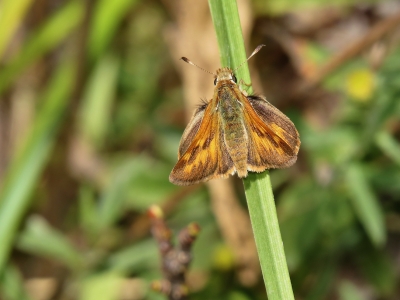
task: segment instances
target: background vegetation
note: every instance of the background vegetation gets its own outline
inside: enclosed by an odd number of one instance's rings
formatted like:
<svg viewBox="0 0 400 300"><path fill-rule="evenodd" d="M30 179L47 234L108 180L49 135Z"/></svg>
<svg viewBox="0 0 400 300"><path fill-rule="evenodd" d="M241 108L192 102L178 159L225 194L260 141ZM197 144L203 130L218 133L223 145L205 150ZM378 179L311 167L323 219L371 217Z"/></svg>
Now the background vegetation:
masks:
<svg viewBox="0 0 400 300"><path fill-rule="evenodd" d="M155 202L164 208L168 225L176 232L191 222L200 223L201 231L193 249L193 262L186 280L192 292L191 299L266 299L259 268L242 259L253 253L252 243L237 242L236 226L246 209L242 182L236 178L229 180L231 190L222 190L220 182L183 188L169 184L168 175L176 160L178 143L194 104L211 97L212 77L177 60L183 55L212 72L219 67L216 41L207 2L197 1L155 1L124 0L106 1L2 0L0 7L0 299L166 299L148 288L152 280L162 278L157 244L150 236L150 226L145 211ZM296 299L398 299L400 294L400 145L398 140L400 136L400 5L398 1L363 2L346 0L328 4L323 1L238 0L248 54L260 43L267 45L251 62L254 90L263 94L293 120L299 130L302 142L298 162L290 169L272 171L271 175L284 245ZM230 194L238 206L218 206L219 196Z"/></svg>

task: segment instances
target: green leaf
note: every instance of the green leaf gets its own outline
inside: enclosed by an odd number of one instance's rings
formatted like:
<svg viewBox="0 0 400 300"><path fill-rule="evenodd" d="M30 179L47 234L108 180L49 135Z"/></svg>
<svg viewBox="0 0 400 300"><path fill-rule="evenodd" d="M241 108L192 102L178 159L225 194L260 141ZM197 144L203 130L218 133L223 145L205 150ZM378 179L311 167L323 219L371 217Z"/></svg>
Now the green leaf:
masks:
<svg viewBox="0 0 400 300"><path fill-rule="evenodd" d="M80 254L63 234L50 227L45 220L38 216L36 217L31 217L27 223L27 229L18 237L17 246L20 250L35 254L47 258L51 258L64 263L64 264L72 269L78 269L82 267L83 261Z"/></svg>
<svg viewBox="0 0 400 300"><path fill-rule="evenodd" d="M109 272L105 273L96 274L86 278L82 282L80 299L85 300L115 300L120 299L121 287L123 282L123 278L119 275L114 273Z"/></svg>
<svg viewBox="0 0 400 300"><path fill-rule="evenodd" d="M265 12L271 15L281 15L289 12L306 10L311 7L317 7L324 6L326 2L319 0L301 0L297 1L285 0L275 0L271 1L259 0L254 0L259 6L261 5L265 6ZM347 6L357 2L354 0L337 0L331 3L332 6Z"/></svg>
<svg viewBox="0 0 400 300"><path fill-rule="evenodd" d="M379 131L381 132L378 132L375 138L376 143L379 148L390 158L398 165L400 166L400 145L388 132L384 131Z"/></svg>
<svg viewBox="0 0 400 300"><path fill-rule="evenodd" d="M89 38L88 49L90 57L94 59L102 54L109 43L122 20L124 15L129 11L129 8L135 6L138 0L116 0L112 1L106 0L101 0L96 2L96 6L94 10L94 15Z"/></svg>
<svg viewBox="0 0 400 300"><path fill-rule="evenodd" d="M398 59L400 52L397 48L385 61L378 75L379 75L378 85L376 90L373 104L370 109L369 115L366 116L365 120L364 131L359 148L360 153L364 153L369 148L369 144L375 139L376 133L380 131L383 124L392 117L398 119L396 115L399 104L398 100L400 96L400 81L397 75L400 64Z"/></svg>
<svg viewBox="0 0 400 300"><path fill-rule="evenodd" d="M0 12L1 10L0 19L0 28L3 28L0 31L0 58L2 58L7 46L9 45L10 41L13 37L17 28L23 21L26 13L33 0L21 0L17 1L13 0L3 0L0 5Z"/></svg>
<svg viewBox="0 0 400 300"><path fill-rule="evenodd" d="M278 209L279 213L281 230L285 248L285 252L288 264L290 269L297 269L306 258L307 260L307 254L315 245L320 233L320 227L318 221L318 211L320 210L321 202L319 198L319 192L316 186L311 179L304 179L297 182L286 189L284 193L280 196ZM303 199L300 208L298 199Z"/></svg>
<svg viewBox="0 0 400 300"><path fill-rule="evenodd" d="M7 265L0 277L0 298L10 300L29 300L31 299L25 290L23 279L20 273L15 267L11 265Z"/></svg>
<svg viewBox="0 0 400 300"><path fill-rule="evenodd" d="M326 259L324 264L321 268L316 275L315 283L312 288L309 294L305 299L308 300L313 300L326 299L330 287L334 281L336 273L336 269L335 262L329 259Z"/></svg>
<svg viewBox="0 0 400 300"><path fill-rule="evenodd" d="M378 192L387 195L391 195L395 200L400 194L400 185L397 183L400 182L400 170L397 164L388 163L390 164L384 166L376 164L372 166L369 166L368 170L368 174L370 174L371 183Z"/></svg>
<svg viewBox="0 0 400 300"><path fill-rule="evenodd" d="M134 270L137 272L141 269L152 267L156 268L159 264L158 251L155 240L147 240L125 248L113 254L107 259L106 264L109 269L115 272L124 273L128 273Z"/></svg>
<svg viewBox="0 0 400 300"><path fill-rule="evenodd" d="M96 233L97 231L98 222L97 217L98 217L97 213L98 213L93 191L87 186L82 186L79 191L78 207L79 211L79 217L81 226L89 237Z"/></svg>
<svg viewBox="0 0 400 300"><path fill-rule="evenodd" d="M383 251L381 251L365 247L358 251L358 256L357 258L360 268L363 272L363 274L368 280L375 288L381 294L382 298L389 298L388 296L393 294L398 286L397 281L397 277L395 267L393 263L393 259L388 257L388 255Z"/></svg>
<svg viewBox="0 0 400 300"><path fill-rule="evenodd" d="M48 84L48 88L43 96L43 105L36 118L33 126L31 130L27 135L18 151L12 161L9 167L9 171L6 175L3 187L0 191L0 245L0 274L4 267L12 246L16 231L23 216L30 204L31 197L30 196L48 159L62 120L65 113L75 74L75 67L68 59L64 59L65 62L59 68L53 78Z"/></svg>
<svg viewBox="0 0 400 300"><path fill-rule="evenodd" d="M143 156L139 156L129 160L123 161L115 170L111 180L103 193L100 199L98 217L98 228L103 229L112 225L113 223L119 216L126 204L126 193L129 188L132 181L140 177L143 170L148 167L148 160Z"/></svg>
<svg viewBox="0 0 400 300"><path fill-rule="evenodd" d="M37 32L33 33L31 38L21 47L21 52L16 54L6 66L0 71L0 94L12 83L21 72L37 60L41 56L53 49L58 45L77 27L83 16L83 3L79 1L71 1L66 5L57 13L48 20Z"/></svg>
<svg viewBox="0 0 400 300"><path fill-rule="evenodd" d="M79 123L80 130L85 138L92 144L98 147L100 147L103 143L105 136L110 125L111 109L115 95L119 68L119 63L116 57L110 55L100 59L89 80L84 96L80 113Z"/></svg>
<svg viewBox="0 0 400 300"><path fill-rule="evenodd" d="M362 300L364 299L358 288L352 283L352 282L344 280L346 281L342 281L339 286L339 290L340 300Z"/></svg>
<svg viewBox="0 0 400 300"><path fill-rule="evenodd" d="M237 291L232 291L234 292L230 292L227 298L227 300L250 300L251 298L247 295L241 292Z"/></svg>
<svg viewBox="0 0 400 300"><path fill-rule="evenodd" d="M365 229L371 241L375 246L380 247L386 242L386 237L384 219L384 215L377 198L368 183L361 167L354 163L347 167L346 178L347 188L355 211L358 218Z"/></svg>

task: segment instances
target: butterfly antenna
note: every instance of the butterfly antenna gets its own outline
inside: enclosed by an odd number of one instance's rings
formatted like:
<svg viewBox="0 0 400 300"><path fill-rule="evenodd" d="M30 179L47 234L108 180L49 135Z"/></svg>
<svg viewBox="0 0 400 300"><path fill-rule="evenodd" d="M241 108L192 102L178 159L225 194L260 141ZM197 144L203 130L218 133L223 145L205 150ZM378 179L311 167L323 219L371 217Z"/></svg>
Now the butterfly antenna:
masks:
<svg viewBox="0 0 400 300"><path fill-rule="evenodd" d="M261 48L265 46L265 45L262 44L256 47L256 48L248 58L235 69L233 70L235 71L242 67L246 62L261 50Z"/></svg>
<svg viewBox="0 0 400 300"><path fill-rule="evenodd" d="M215 76L217 75L197 65L191 61L187 58L185 57L181 57L181 61L182 60L187 63L192 65L200 69L205 72L213 75Z"/></svg>

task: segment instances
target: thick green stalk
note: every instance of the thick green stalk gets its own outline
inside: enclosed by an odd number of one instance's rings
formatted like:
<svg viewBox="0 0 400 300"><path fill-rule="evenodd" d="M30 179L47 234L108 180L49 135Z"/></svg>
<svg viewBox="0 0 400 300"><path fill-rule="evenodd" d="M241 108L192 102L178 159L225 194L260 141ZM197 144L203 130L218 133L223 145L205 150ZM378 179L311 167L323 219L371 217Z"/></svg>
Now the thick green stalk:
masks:
<svg viewBox="0 0 400 300"><path fill-rule="evenodd" d="M289 300L294 298L282 242L276 211L273 194L268 170L260 174L252 173L244 180L245 191L252 225L263 276L269 300ZM222 0L209 0L209 4L219 45L222 65L230 67L234 69L246 60L246 55L241 28L237 5L235 0L226 1ZM246 63L243 67L236 71L236 75L239 80L242 79L247 84L251 83L249 71Z"/></svg>

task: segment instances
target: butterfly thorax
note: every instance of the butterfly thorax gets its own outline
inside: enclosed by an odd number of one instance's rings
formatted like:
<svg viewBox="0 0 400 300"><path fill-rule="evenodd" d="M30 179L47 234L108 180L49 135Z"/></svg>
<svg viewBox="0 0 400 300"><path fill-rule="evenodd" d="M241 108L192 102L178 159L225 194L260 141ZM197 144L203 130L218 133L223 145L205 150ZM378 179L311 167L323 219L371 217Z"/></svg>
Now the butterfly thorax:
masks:
<svg viewBox="0 0 400 300"><path fill-rule="evenodd" d="M243 105L240 100L240 97L244 97L235 82L237 78L234 78L233 72L228 68L223 68L218 70L217 71L217 77L215 93L214 97L217 102L217 111L223 132L224 140L229 154L235 166L237 173L242 177L247 175L247 166L248 144L246 128L244 124Z"/></svg>

